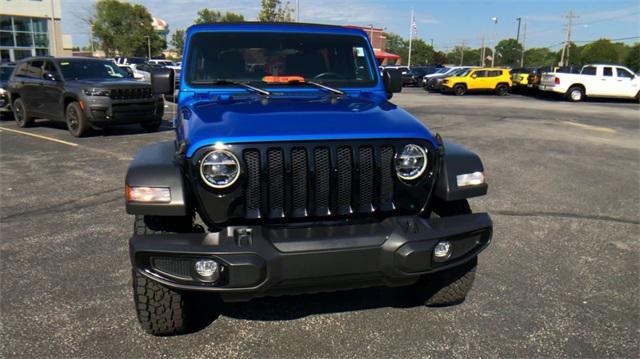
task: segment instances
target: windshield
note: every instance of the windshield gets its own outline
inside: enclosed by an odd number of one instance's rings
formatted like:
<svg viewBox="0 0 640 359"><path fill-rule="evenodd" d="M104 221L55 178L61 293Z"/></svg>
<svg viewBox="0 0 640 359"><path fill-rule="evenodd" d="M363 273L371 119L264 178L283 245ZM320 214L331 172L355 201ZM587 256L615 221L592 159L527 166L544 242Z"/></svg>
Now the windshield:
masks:
<svg viewBox="0 0 640 359"><path fill-rule="evenodd" d="M257 82L264 81L277 83L277 77L301 77L305 80L323 83L333 86L374 86L376 82L376 72L371 65L375 63L371 57L367 41L363 37L357 36L310 34L299 33L251 32L234 33L226 32L206 32L194 34L189 45L186 66L186 81L193 85L205 85L221 80L240 82Z"/></svg>
<svg viewBox="0 0 640 359"><path fill-rule="evenodd" d="M103 79L126 78L131 76L125 71L121 69L115 64L109 61L91 60L67 60L59 62L63 77L68 80L71 79L81 80L88 79Z"/></svg>
<svg viewBox="0 0 640 359"><path fill-rule="evenodd" d="M13 71L14 67L12 66L2 66L4 67L0 67L0 81L7 81Z"/></svg>
<svg viewBox="0 0 640 359"><path fill-rule="evenodd" d="M454 75L460 77L464 77L468 75L471 70L472 69L463 69L459 71Z"/></svg>

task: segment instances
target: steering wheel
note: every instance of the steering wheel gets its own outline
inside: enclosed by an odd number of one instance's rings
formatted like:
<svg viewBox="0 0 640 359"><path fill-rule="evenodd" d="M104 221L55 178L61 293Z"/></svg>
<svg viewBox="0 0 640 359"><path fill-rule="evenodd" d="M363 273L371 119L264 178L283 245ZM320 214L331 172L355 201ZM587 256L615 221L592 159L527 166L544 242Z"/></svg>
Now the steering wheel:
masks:
<svg viewBox="0 0 640 359"><path fill-rule="evenodd" d="M345 79L343 75L333 72L325 72L315 75L313 78L314 80L321 79L328 77L336 79Z"/></svg>

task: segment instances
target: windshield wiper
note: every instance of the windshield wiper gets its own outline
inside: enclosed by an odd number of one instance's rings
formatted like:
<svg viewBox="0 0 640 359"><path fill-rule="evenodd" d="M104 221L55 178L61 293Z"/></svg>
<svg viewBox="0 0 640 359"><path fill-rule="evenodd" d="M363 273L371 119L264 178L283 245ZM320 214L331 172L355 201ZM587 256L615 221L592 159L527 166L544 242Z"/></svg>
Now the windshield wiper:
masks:
<svg viewBox="0 0 640 359"><path fill-rule="evenodd" d="M323 89L331 92L335 94L341 95L345 95L345 92L341 90L331 87L312 81L308 81L306 79L304 83L312 85Z"/></svg>
<svg viewBox="0 0 640 359"><path fill-rule="evenodd" d="M210 81L206 80L197 80L190 83L197 85L233 85L245 88L246 89L258 93L267 97L271 95L271 92L248 84L249 83L226 80L214 80Z"/></svg>

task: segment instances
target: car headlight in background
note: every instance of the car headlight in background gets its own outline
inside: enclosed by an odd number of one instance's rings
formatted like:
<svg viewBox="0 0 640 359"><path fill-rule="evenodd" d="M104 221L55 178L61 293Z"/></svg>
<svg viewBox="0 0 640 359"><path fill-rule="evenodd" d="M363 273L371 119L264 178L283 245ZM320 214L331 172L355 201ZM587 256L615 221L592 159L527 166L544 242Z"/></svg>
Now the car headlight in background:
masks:
<svg viewBox="0 0 640 359"><path fill-rule="evenodd" d="M110 94L110 90L106 89L98 89L93 88L89 89L84 89L83 92L85 95L90 96L109 96Z"/></svg>
<svg viewBox="0 0 640 359"><path fill-rule="evenodd" d="M226 150L216 149L206 155L201 162L200 167L200 173L203 180L206 184L214 188L219 189L230 187L238 179L240 172L240 165L236 156L232 153Z"/></svg>
<svg viewBox="0 0 640 359"><path fill-rule="evenodd" d="M420 146L413 144L407 144L400 153L396 155L395 162L395 166L396 172L399 178L405 180L413 180L421 176L426 171L428 160L426 150Z"/></svg>

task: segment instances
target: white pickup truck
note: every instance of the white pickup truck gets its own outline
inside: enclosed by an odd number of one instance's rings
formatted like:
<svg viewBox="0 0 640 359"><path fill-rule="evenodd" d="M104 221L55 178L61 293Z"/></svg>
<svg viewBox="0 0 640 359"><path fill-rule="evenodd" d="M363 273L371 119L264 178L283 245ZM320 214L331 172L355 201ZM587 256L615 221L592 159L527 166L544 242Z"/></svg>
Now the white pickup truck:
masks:
<svg viewBox="0 0 640 359"><path fill-rule="evenodd" d="M540 90L554 92L562 94L569 100L575 102L583 100L585 96L594 97L625 98L640 100L640 77L629 69L623 66L615 65L590 64L584 66L579 74L552 72L543 74L539 88Z"/></svg>

